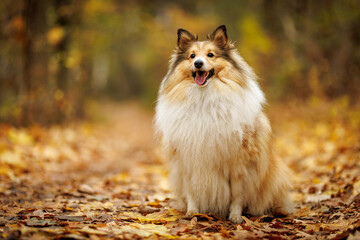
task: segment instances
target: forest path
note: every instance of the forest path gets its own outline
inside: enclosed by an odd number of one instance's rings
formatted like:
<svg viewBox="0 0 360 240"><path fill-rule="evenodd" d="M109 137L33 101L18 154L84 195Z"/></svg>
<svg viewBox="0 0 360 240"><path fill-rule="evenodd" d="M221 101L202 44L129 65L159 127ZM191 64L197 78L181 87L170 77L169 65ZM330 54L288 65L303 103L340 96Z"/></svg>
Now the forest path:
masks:
<svg viewBox="0 0 360 240"><path fill-rule="evenodd" d="M215 216L200 214L191 219L186 219L183 213L172 208L165 164L161 162L157 145L153 137L152 122L153 112L144 109L134 102L117 105L111 104L103 104L99 122L76 122L61 126L18 128L0 124L0 239L102 239L165 238L247 238L308 239L329 239L360 238L360 220L360 116L359 108L349 106L345 99L333 103L323 102L308 104L299 103L275 104L267 110L273 125L275 136L275 145L277 153L293 170L294 187L292 194L296 203L296 213L292 216L284 218L275 218L271 216L255 217L245 216L242 224L236 225Z"/></svg>

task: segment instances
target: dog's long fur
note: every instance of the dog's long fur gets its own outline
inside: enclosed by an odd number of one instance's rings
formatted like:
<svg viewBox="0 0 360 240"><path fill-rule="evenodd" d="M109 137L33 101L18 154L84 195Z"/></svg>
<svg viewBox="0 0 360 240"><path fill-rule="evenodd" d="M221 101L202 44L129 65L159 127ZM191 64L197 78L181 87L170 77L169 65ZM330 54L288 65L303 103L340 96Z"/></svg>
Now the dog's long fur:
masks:
<svg viewBox="0 0 360 240"><path fill-rule="evenodd" d="M254 72L238 53L233 44L228 41L225 26L220 26L204 41L197 41L197 37L183 29L178 29L178 48L171 58L169 71L161 83L156 109L155 124L155 129L161 137L162 146L170 160L170 179L175 193L181 207L187 209L187 216L196 213L213 213L224 217L228 216L232 222L242 222L241 216L244 210L253 215L260 215L271 212L275 214L288 215L292 209L292 204L288 196L289 184L285 166L272 156L271 143L271 128L268 120L263 111L265 100L263 92L259 88ZM201 69L194 67L194 61L202 61L204 65ZM210 78L204 81L201 77L203 72Z"/></svg>

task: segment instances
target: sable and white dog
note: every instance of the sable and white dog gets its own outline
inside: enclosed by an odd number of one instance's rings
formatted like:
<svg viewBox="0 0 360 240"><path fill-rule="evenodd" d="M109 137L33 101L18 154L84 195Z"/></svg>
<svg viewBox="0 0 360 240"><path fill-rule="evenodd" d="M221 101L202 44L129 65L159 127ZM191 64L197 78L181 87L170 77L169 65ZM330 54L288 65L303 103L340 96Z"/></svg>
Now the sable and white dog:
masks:
<svg viewBox="0 0 360 240"><path fill-rule="evenodd" d="M286 172L287 168L272 156L271 143L271 126L262 109L265 102L264 94L258 86L254 72L238 53L234 46L227 38L226 27L221 25L204 41L198 41L196 36L183 29L178 29L178 46L171 59L169 70L161 84L156 108L155 123L155 129L160 136L163 147L170 160L170 180L181 208L187 208L187 217L197 213L212 213L223 217L228 216L231 221L238 223L242 221L241 214L245 211L252 215L261 215L268 213L287 215L292 212L292 203L289 199L288 194L289 184Z"/></svg>

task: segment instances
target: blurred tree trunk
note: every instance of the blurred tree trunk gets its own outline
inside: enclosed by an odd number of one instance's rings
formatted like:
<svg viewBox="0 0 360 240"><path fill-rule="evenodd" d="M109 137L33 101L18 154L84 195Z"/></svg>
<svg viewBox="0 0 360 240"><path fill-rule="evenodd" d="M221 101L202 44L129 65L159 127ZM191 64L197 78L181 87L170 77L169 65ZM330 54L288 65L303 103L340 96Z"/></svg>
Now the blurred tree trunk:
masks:
<svg viewBox="0 0 360 240"><path fill-rule="evenodd" d="M44 99L43 93L45 92L48 75L48 58L47 45L45 35L47 31L47 24L46 14L48 5L48 1L34 0L26 0L23 12L23 16L25 20L26 31L25 42L23 49L23 59L24 68L23 75L25 86L26 102L24 108L24 123L28 123L40 120L41 115L43 114L41 110Z"/></svg>
<svg viewBox="0 0 360 240"><path fill-rule="evenodd" d="M57 121L63 120L66 116L65 112L67 107L66 105L66 98L68 98L68 69L66 66L66 62L69 54L68 49L70 35L69 33L71 25L71 12L70 10L71 0L55 0L54 3L55 11L57 19L55 25L56 28L63 32L63 35L60 40L56 43L55 48L55 53L58 57L57 69L56 78L56 84L57 92L63 97L60 99L55 99L59 102L56 102L57 110Z"/></svg>
<svg viewBox="0 0 360 240"><path fill-rule="evenodd" d="M68 56L69 33L69 29L71 26L71 17L70 10L71 0L55 0L55 8L57 16L56 26L61 28L64 32L64 35L55 48L55 54L58 54L59 58L58 65L57 78L56 76L57 82L57 87L64 92L67 90L68 80L67 76L68 72L66 65L66 60Z"/></svg>

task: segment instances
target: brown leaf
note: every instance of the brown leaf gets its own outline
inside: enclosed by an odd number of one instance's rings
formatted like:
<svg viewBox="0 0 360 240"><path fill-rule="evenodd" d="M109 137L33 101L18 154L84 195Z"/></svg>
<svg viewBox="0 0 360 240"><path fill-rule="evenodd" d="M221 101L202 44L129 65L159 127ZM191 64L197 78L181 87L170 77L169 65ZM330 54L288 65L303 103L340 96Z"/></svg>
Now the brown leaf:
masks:
<svg viewBox="0 0 360 240"><path fill-rule="evenodd" d="M44 219L32 218L30 219L25 221L25 223L27 226L36 227L45 227L58 225L56 221L49 219Z"/></svg>
<svg viewBox="0 0 360 240"><path fill-rule="evenodd" d="M171 229L170 231L171 235L180 235L178 234L183 233L190 232L190 228L191 229L188 224L180 224L182 223L175 225Z"/></svg>
<svg viewBox="0 0 360 240"><path fill-rule="evenodd" d="M142 206L141 208L140 206L139 213L140 213L144 215L151 214L149 213L159 212L160 210L159 208L147 207Z"/></svg>
<svg viewBox="0 0 360 240"><path fill-rule="evenodd" d="M95 190L93 188L86 184L82 184L82 186L81 184L78 190L80 193L93 194L95 193Z"/></svg>
<svg viewBox="0 0 360 240"><path fill-rule="evenodd" d="M215 219L215 218L206 214L203 214L197 213L195 214L191 217L196 217L198 221L211 221Z"/></svg>
<svg viewBox="0 0 360 240"><path fill-rule="evenodd" d="M63 215L62 215L55 216L56 219L66 221L81 222L85 220L86 219L82 216L77 216Z"/></svg>
<svg viewBox="0 0 360 240"><path fill-rule="evenodd" d="M161 208L163 206L158 202L151 202L147 203L147 205L153 207L157 208Z"/></svg>

